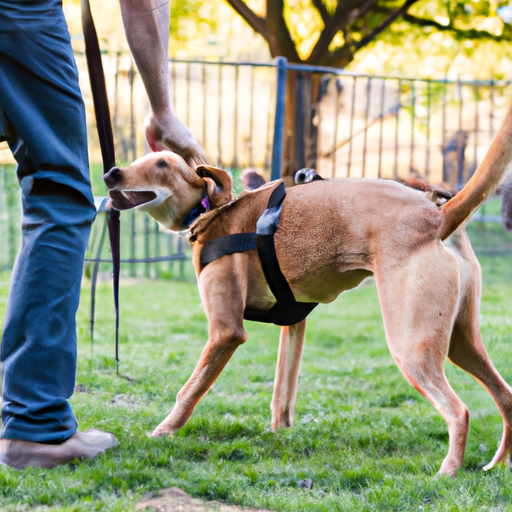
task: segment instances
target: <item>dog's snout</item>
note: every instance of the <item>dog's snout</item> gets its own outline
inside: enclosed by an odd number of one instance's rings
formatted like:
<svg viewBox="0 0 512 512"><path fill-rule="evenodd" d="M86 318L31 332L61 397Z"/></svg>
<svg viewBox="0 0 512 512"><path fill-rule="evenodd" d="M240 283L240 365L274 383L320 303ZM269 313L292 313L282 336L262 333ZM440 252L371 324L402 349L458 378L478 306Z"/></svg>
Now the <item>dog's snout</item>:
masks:
<svg viewBox="0 0 512 512"><path fill-rule="evenodd" d="M121 175L121 171L118 167L114 167L103 176L103 178L105 183L108 187L112 187L119 183L121 181L122 173Z"/></svg>

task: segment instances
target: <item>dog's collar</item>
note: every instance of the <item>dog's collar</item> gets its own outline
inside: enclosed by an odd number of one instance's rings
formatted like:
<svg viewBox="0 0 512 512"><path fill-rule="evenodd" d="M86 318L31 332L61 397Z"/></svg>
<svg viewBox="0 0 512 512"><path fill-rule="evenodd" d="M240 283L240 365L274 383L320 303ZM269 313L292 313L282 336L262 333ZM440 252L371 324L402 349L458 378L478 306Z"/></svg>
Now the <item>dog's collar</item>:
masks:
<svg viewBox="0 0 512 512"><path fill-rule="evenodd" d="M201 215L205 213L210 211L210 206L208 197L207 193L206 184L205 185L204 192L204 196L188 214L181 225L184 229L188 229L193 222Z"/></svg>

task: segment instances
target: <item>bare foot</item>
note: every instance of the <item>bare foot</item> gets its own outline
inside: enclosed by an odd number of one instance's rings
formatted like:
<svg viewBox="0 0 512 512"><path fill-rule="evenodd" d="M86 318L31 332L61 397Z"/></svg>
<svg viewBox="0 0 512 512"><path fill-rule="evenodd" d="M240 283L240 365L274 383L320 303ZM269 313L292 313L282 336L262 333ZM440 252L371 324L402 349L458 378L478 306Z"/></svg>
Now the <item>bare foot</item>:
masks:
<svg viewBox="0 0 512 512"><path fill-rule="evenodd" d="M159 116L153 112L148 115L145 121L145 135L152 151L171 150L183 157L188 164L193 167L199 165L209 163L202 147L195 138L191 132L176 116L169 114Z"/></svg>

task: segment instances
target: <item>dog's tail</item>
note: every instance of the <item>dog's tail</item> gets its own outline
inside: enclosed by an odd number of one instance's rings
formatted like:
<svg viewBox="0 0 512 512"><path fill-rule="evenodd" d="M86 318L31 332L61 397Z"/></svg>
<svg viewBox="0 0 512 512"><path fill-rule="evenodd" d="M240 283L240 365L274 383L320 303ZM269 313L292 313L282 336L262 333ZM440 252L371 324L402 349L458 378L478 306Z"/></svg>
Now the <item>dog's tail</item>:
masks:
<svg viewBox="0 0 512 512"><path fill-rule="evenodd" d="M442 207L444 215L441 227L441 240L445 240L467 219L474 213L497 188L501 183L507 172L509 166L512 161L512 109L510 109L498 133L483 160L465 187Z"/></svg>

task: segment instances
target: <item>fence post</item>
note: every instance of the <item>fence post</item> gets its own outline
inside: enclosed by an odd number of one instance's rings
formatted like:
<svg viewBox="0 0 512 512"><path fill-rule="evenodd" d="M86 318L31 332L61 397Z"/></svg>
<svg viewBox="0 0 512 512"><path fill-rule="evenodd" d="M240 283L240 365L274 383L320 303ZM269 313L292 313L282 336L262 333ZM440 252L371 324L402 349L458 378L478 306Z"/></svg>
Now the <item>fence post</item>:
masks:
<svg viewBox="0 0 512 512"><path fill-rule="evenodd" d="M286 82L287 76L287 59L283 57L277 57L275 61L277 68L276 101L276 105L274 123L274 129L272 151L271 180L275 180L281 178L281 173L283 153L284 131L285 109Z"/></svg>
<svg viewBox="0 0 512 512"><path fill-rule="evenodd" d="M309 101L305 107L304 102L304 89L306 88L311 98L311 92L309 87L305 83L307 80L305 76L306 75L301 72L293 74L292 79L296 81L296 108L295 137L295 168L300 169L306 167L306 145L305 124L309 122L311 106ZM305 110L308 109L307 116Z"/></svg>

